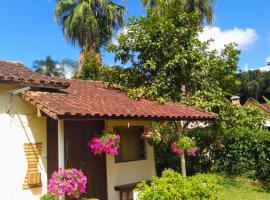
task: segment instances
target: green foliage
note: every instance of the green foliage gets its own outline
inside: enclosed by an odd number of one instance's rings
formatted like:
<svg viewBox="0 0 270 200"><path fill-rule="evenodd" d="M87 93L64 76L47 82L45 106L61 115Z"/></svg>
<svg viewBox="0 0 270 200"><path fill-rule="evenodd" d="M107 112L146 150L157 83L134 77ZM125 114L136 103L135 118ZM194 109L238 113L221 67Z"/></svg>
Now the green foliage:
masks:
<svg viewBox="0 0 270 200"><path fill-rule="evenodd" d="M238 74L238 77L241 82L240 86L233 92L238 93L240 97L241 95L241 100L244 102L249 98L251 97L260 102L262 102L265 100L261 97L263 96L270 97L270 72L268 71L265 72L257 70L253 70L253 71L242 72Z"/></svg>
<svg viewBox="0 0 270 200"><path fill-rule="evenodd" d="M195 141L191 138L187 136L184 136L180 138L177 142L177 145L176 143L177 148L181 148L183 150L192 149L196 147L196 145Z"/></svg>
<svg viewBox="0 0 270 200"><path fill-rule="evenodd" d="M142 0L143 5L148 9L152 9L156 12L162 14L167 11L166 10L165 8L169 5L173 5L173 7L175 3L182 3L183 5L183 9L178 11L181 12L186 12L188 13L193 12L197 13L200 17L200 19L199 23L202 24L204 19L206 19L208 23L212 23L214 19L214 13L213 13L215 1L213 0L204 0L199 2L199 3L192 0L186 1L188 0L183 1L175 0Z"/></svg>
<svg viewBox="0 0 270 200"><path fill-rule="evenodd" d="M74 61L70 59L64 59L61 61L57 61L53 59L49 56L48 56L43 60L38 60L34 61L33 66L33 67L35 70L35 72L48 76L57 77L66 77L69 75L73 75L73 73L77 67L77 62Z"/></svg>
<svg viewBox="0 0 270 200"><path fill-rule="evenodd" d="M270 100L264 96L263 97L264 101L270 106Z"/></svg>
<svg viewBox="0 0 270 200"><path fill-rule="evenodd" d="M247 176L247 177L264 179L269 178L270 170L270 159L269 161L270 153L270 135L268 131L258 130L256 131L244 128L236 128L238 129L228 130L224 136L223 141L224 146L220 149L216 149L217 151L221 151L219 160L215 162L215 167L217 171L223 171L227 173L234 174L241 174Z"/></svg>
<svg viewBox="0 0 270 200"><path fill-rule="evenodd" d="M143 138L147 140L150 145L156 145L160 143L162 139L161 140L161 135L163 131L163 127L164 127L161 123L157 122L152 122L152 123L151 127L145 127L144 131L142 135Z"/></svg>
<svg viewBox="0 0 270 200"><path fill-rule="evenodd" d="M57 69L57 65L60 63L58 61L54 60L49 56L48 56L43 60L38 60L34 61L33 66L33 67L35 70L35 72L42 74L47 76L58 77L64 76L63 72L58 68Z"/></svg>
<svg viewBox="0 0 270 200"><path fill-rule="evenodd" d="M97 81L95 80L100 80L102 75L101 70L102 70L102 66L100 62L92 56L87 56L86 55L85 60L81 68L81 69L76 76L81 78L85 80L92 80Z"/></svg>
<svg viewBox="0 0 270 200"><path fill-rule="evenodd" d="M46 194L44 195L39 199L42 200L58 200L58 198L53 196L50 194Z"/></svg>
<svg viewBox="0 0 270 200"><path fill-rule="evenodd" d="M253 129L241 127L225 130L224 134L218 134L214 129L202 130L193 130L188 134L195 136L197 140L197 145L200 150L199 156L191 160L192 159L187 158L187 162L189 167L188 170L189 174L200 172L200 173L205 172L214 171L226 173L232 175L242 175L251 178L266 179L270 178L270 159L269 161L270 153L270 135L268 131L259 129Z"/></svg>
<svg viewBox="0 0 270 200"><path fill-rule="evenodd" d="M244 127L256 130L264 127L265 115L263 112L256 108L250 107L242 107L238 105L234 105L227 99L222 90L215 91L212 89L208 89L214 91L198 91L194 96L184 98L182 102L186 103L190 105L196 106L204 109L218 114L218 119L215 123L215 128L217 132L221 132L224 130L231 129L237 127Z"/></svg>
<svg viewBox="0 0 270 200"><path fill-rule="evenodd" d="M180 87L185 86L187 94L192 95L195 91L209 90L209 88L221 88L224 92L228 92L238 84L236 78L237 64L239 51L235 50L234 45L227 45L220 54L215 51L209 51L208 47L209 43L204 43L198 40L198 33L199 29L196 22L199 17L193 13L178 12L183 6L181 3L174 6L169 6L168 12L162 15L158 15L150 10L147 17L131 18L127 26L127 33L120 35L118 39L118 45L110 45L109 50L115 52L115 59L121 61L123 65L130 61L132 66L125 75L125 81L123 86L130 89L129 96L133 98L139 98L143 97L151 99L155 99L163 102L171 100L175 101L179 101L184 95Z"/></svg>
<svg viewBox="0 0 270 200"><path fill-rule="evenodd" d="M123 25L124 12L125 8L117 4L112 1L106 0L80 0L76 1L66 0L57 0L55 10L55 16L57 21L62 28L65 35L67 39L74 44L78 44L81 48L87 51L91 50L98 53L100 47L108 43L111 39L114 30L120 27L119 26Z"/></svg>
<svg viewBox="0 0 270 200"><path fill-rule="evenodd" d="M217 196L217 191L218 187L214 176L208 175L198 175L191 177L187 178L183 178L182 175L172 170L165 170L160 178L158 177L154 177L150 185L144 182L138 185L137 190L139 192L138 197L139 200L213 200L217 199L216 194Z"/></svg>

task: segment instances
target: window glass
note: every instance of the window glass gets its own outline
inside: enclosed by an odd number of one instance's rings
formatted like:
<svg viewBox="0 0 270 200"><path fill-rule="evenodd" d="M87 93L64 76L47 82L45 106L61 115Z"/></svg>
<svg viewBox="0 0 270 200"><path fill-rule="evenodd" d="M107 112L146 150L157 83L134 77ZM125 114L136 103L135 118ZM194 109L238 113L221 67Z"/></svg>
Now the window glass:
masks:
<svg viewBox="0 0 270 200"><path fill-rule="evenodd" d="M123 126L118 126L114 127L114 132L121 134L120 149L119 155L115 156L115 160L118 164L120 162L124 162L142 160L146 159L145 152L145 142L141 137L144 127L140 126L129 126L131 127Z"/></svg>

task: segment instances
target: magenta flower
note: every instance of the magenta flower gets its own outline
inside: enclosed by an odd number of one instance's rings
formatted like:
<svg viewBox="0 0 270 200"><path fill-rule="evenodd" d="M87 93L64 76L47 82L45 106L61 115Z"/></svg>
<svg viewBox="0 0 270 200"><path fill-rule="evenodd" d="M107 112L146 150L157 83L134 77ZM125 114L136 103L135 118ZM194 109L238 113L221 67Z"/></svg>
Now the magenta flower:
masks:
<svg viewBox="0 0 270 200"><path fill-rule="evenodd" d="M177 145L175 141L172 145L171 150L172 152L178 155L182 155L183 154L183 150L181 148L177 148Z"/></svg>
<svg viewBox="0 0 270 200"><path fill-rule="evenodd" d="M79 199L80 195L81 194L86 192L86 185L87 179L85 175L84 175L82 171L75 169L58 169L60 170L54 172L51 177L49 181L48 188L49 193L57 197L65 196L66 195L73 198Z"/></svg>
<svg viewBox="0 0 270 200"><path fill-rule="evenodd" d="M120 140L120 136L119 134L115 134L111 131L107 129L105 129L102 136L95 136L89 141L87 145L91 153L92 153L95 155L99 155L103 153L114 155L118 155L119 154L120 146L119 147Z"/></svg>
<svg viewBox="0 0 270 200"><path fill-rule="evenodd" d="M189 149L186 150L186 152L188 155L192 155L194 158L196 156L196 152L197 153L199 149L196 147L195 148Z"/></svg>

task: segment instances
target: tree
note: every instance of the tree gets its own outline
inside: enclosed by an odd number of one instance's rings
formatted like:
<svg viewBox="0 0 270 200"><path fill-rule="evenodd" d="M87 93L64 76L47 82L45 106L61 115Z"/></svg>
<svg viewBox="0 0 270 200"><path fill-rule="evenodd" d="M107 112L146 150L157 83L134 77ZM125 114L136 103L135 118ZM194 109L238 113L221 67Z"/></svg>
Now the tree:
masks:
<svg viewBox="0 0 270 200"><path fill-rule="evenodd" d="M214 20L214 10L215 0L168 0L142 0L143 5L147 8L150 8L155 10L159 12L161 11L162 12L167 3L168 4L182 3L184 4L183 11L189 13L193 12L197 13L200 18L199 19L201 24L203 23L204 19L210 24L212 24Z"/></svg>
<svg viewBox="0 0 270 200"><path fill-rule="evenodd" d="M74 44L78 44L84 52L89 54L100 62L101 61L100 52L100 48L108 43L113 35L113 31L123 25L124 7L117 4L110 0L57 0L55 11L55 16L57 21L62 27L67 40Z"/></svg>
<svg viewBox="0 0 270 200"><path fill-rule="evenodd" d="M183 8L183 4L176 4L169 7L163 15L149 10L147 17L133 18L127 25L128 32L121 35L118 39L118 45L112 45L108 48L115 53L115 59L121 61L122 64L131 63L131 67L123 74L122 86L127 89L129 97L136 98L143 98L153 99L161 103L168 101L180 102L199 107L217 113L219 116L218 120L212 126L213 130L218 133L223 133L223 131L237 126L244 127L249 127L254 130L262 127L264 118L257 110L232 105L227 98L232 94L230 92L240 84L237 78L237 65L240 52L236 49L234 44L227 45L221 52L213 51L209 51L209 42L201 42L198 38L198 30L197 22L200 17L195 13L178 12ZM173 139L182 139L184 127L179 126L178 130L182 129ZM173 142L168 141L167 148ZM184 153L182 156L182 161L184 161Z"/></svg>
<svg viewBox="0 0 270 200"><path fill-rule="evenodd" d="M62 72L64 77L67 78L71 78L75 77L77 70L78 72L79 67L79 63L76 61L66 58L67 59L64 59L59 63L60 67L59 65L59 70Z"/></svg>
<svg viewBox="0 0 270 200"><path fill-rule="evenodd" d="M242 72L239 76L241 81L241 85L239 89L239 93L244 100L249 99L247 98L251 97L257 100L261 100L262 99L263 87L265 78L264 77L262 73L258 70L256 70L252 71Z"/></svg>
<svg viewBox="0 0 270 200"><path fill-rule="evenodd" d="M60 77L64 76L63 71L59 68L56 66L59 65L59 62L54 60L49 56L48 56L43 60L38 60L34 61L33 66L33 67L35 70L35 72L48 76L56 77Z"/></svg>
<svg viewBox="0 0 270 200"><path fill-rule="evenodd" d="M121 61L123 65L129 62L133 65L125 77L125 83L129 90L130 97L137 97L154 98L162 101L167 100L180 101L184 94L191 95L197 91L212 88L220 88L229 93L231 87L235 87L239 83L236 79L238 57L239 51L235 49L233 44L225 47L221 53L214 51L209 51L208 43L199 41L198 36L198 28L196 24L198 17L195 13L182 13L178 11L184 6L179 4L172 7L163 15L158 14L150 11L147 17L133 18L127 25L128 32L121 35L118 39L118 45L112 45L109 49L115 53L115 59ZM186 91L181 91L183 85Z"/></svg>
<svg viewBox="0 0 270 200"><path fill-rule="evenodd" d="M48 56L43 60L38 60L34 61L33 66L33 67L35 70L35 72L48 76L56 77L71 78L73 77L77 67L78 67L78 63L70 59L64 59L61 61L57 61L53 59L49 56Z"/></svg>

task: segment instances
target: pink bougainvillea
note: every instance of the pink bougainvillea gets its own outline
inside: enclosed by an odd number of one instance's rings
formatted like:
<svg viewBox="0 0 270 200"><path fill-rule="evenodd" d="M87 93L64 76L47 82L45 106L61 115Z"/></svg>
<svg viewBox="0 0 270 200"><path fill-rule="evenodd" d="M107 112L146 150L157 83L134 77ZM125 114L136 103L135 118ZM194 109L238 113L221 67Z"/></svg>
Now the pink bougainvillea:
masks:
<svg viewBox="0 0 270 200"><path fill-rule="evenodd" d="M185 151L187 154L188 155L192 155L194 158L199 149L196 146L195 138L190 138L186 136L183 137L179 138L178 140L172 143L171 150L174 153L178 155L182 155Z"/></svg>
<svg viewBox="0 0 270 200"><path fill-rule="evenodd" d="M182 155L183 154L183 150L180 148L178 148L176 142L174 142L171 147L171 151L176 154L178 155Z"/></svg>
<svg viewBox="0 0 270 200"><path fill-rule="evenodd" d="M79 199L79 198L81 194L86 192L86 185L87 179L85 175L84 175L82 171L75 169L58 169L60 170L54 172L51 177L49 181L48 188L49 193L57 197L65 196L66 195L72 198L74 198Z"/></svg>
<svg viewBox="0 0 270 200"><path fill-rule="evenodd" d="M119 147L120 139L120 135L118 134L114 134L112 131L105 129L102 135L103 136L95 136L89 141L88 145L87 145L90 151L95 155L99 155L103 153L114 155L118 155L119 154L120 146Z"/></svg>
<svg viewBox="0 0 270 200"><path fill-rule="evenodd" d="M189 149L186 150L187 155L193 155L191 156L195 157L198 150L198 149L196 146L195 148Z"/></svg>

